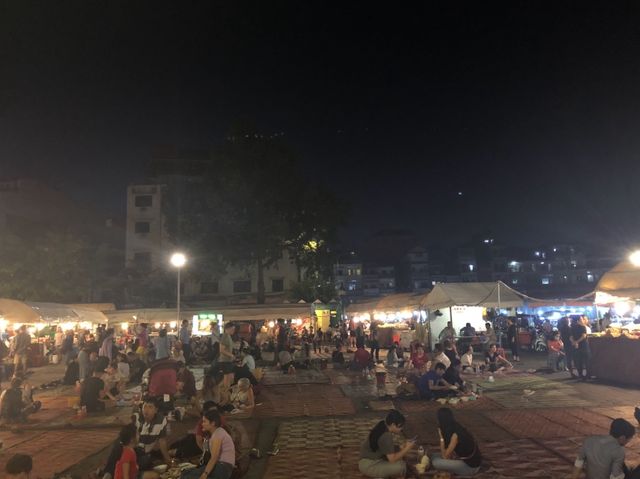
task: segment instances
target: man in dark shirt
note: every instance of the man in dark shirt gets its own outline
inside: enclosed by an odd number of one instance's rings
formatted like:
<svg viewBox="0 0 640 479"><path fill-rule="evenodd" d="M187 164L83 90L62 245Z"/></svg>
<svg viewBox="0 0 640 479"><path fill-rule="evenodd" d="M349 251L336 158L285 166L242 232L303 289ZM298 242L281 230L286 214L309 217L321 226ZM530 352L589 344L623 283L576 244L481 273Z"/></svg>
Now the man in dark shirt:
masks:
<svg viewBox="0 0 640 479"><path fill-rule="evenodd" d="M39 410L41 405L40 401L35 401L26 402L23 398L22 379L18 377L14 377L11 382L10 388L4 391L0 397L0 416L8 422L26 422L27 416Z"/></svg>
<svg viewBox="0 0 640 479"><path fill-rule="evenodd" d="M448 396L456 393L452 391L451 385L442 378L446 370L446 366L442 363L437 363L434 369L426 373L419 378L417 387L421 398L429 400Z"/></svg>
<svg viewBox="0 0 640 479"><path fill-rule="evenodd" d="M575 319L571 326L571 343L573 348L573 359L575 363L579 378L583 381L587 379L589 367L588 363L590 358L590 350L587 337L586 323L588 320L585 321L586 317L583 316ZM585 374L585 369L588 372Z"/></svg>
<svg viewBox="0 0 640 479"><path fill-rule="evenodd" d="M93 374L82 383L82 386L80 400L80 405L86 407L87 412L100 412L105 410L105 403L100 399L106 396L105 384L101 378L104 372L104 368L97 367Z"/></svg>
<svg viewBox="0 0 640 479"><path fill-rule="evenodd" d="M451 366L448 368L442 378L449 384L458 388L458 390L463 391L465 387L465 381L460 377L461 365L461 361L456 358L451 362Z"/></svg>

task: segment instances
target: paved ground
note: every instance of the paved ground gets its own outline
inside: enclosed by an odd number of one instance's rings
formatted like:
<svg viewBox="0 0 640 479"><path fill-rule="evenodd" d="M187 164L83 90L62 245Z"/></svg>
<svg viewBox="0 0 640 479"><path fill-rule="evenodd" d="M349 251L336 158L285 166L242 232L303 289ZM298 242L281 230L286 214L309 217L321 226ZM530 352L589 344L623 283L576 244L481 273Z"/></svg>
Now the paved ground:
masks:
<svg viewBox="0 0 640 479"><path fill-rule="evenodd" d="M338 479L362 478L357 469L358 450L369 429L393 406L408 417L404 433L408 437L418 436L418 441L428 449L437 446L435 418L439 403L377 397L381 392L372 381L350 372L328 368L324 370L299 371L295 378L273 370L266 373L256 409L251 418L229 417L230 424L240 438L248 470L244 476L251 479L317 478ZM497 377L493 383L482 377L470 377L485 389L480 399L451 406L459 420L479 439L486 464L478 478L497 478L524 477L563 478L570 473L576 451L585 435L606 433L611 420L616 417L624 417L635 423L633 408L638 401L638 390L596 383L581 383L566 379L566 373L546 374L525 372L544 365L544 355L525 355L517 371ZM75 393L70 387L37 392L45 407L29 425L19 431L0 429L0 437L4 443L0 459L0 467L13 452L27 452L35 456L36 477L48 478L64 471L74 477L87 477L103 459L120 426L131 411L126 408L114 408L106 415L81 419L76 418L70 406ZM32 383L49 382L62 373L58 365L38 369L31 379ZM636 439L628 447L627 457L630 463L640 463L640 440ZM395 393L396 377L389 373L383 393ZM172 436L184 435L192 421L185 424L173 424ZM263 458L249 460L248 452L251 447L260 448ZM275 445L281 450L275 457L264 454ZM524 394L524 389L534 390L530 396Z"/></svg>

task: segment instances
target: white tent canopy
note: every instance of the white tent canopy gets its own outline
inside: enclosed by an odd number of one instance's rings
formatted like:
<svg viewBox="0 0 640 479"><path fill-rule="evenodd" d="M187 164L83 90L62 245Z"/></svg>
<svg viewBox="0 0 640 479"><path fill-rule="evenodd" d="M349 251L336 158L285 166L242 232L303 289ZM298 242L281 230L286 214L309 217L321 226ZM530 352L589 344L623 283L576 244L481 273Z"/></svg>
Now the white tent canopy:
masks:
<svg viewBox="0 0 640 479"><path fill-rule="evenodd" d="M14 323L25 323L29 324L45 322L48 323L77 323L82 322L87 323L98 324L107 322L107 317L101 312L94 309L56 303L26 302L10 299L0 298L0 317L5 320Z"/></svg>
<svg viewBox="0 0 640 479"><path fill-rule="evenodd" d="M499 281L497 282L467 283L440 283L435 285L433 289L426 297L421 306L426 309L435 310L457 306L478 306L494 308L500 307L505 308L517 307L523 305L523 298L521 294Z"/></svg>

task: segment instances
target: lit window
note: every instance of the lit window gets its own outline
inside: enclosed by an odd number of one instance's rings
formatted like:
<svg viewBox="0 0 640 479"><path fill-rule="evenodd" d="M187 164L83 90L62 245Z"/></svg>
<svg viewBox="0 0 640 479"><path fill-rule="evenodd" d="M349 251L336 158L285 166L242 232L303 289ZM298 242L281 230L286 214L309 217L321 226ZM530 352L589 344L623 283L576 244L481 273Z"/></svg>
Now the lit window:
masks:
<svg viewBox="0 0 640 479"><path fill-rule="evenodd" d="M544 285L549 285L550 283L550 278L546 277L544 277L541 279L541 283Z"/></svg>
<svg viewBox="0 0 640 479"><path fill-rule="evenodd" d="M516 284L518 284L518 279L514 278L511 282L515 285Z"/></svg>
<svg viewBox="0 0 640 479"><path fill-rule="evenodd" d="M595 278L593 274L589 273L587 275L587 282L589 282L591 283L595 281Z"/></svg>
<svg viewBox="0 0 640 479"><path fill-rule="evenodd" d="M474 270L474 266L475 265L472 264L468 265L469 269L469 271L473 272Z"/></svg>

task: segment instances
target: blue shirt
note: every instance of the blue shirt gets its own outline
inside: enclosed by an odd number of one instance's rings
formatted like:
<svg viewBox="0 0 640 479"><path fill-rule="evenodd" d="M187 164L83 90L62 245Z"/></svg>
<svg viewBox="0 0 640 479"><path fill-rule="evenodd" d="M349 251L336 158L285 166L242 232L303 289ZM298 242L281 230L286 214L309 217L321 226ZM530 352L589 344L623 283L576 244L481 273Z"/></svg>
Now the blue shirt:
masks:
<svg viewBox="0 0 640 479"><path fill-rule="evenodd" d="M417 387L421 394L422 395L427 397L430 393L430 388L429 381L433 381L436 385L441 378L435 371L429 371L423 375L419 378Z"/></svg>
<svg viewBox="0 0 640 479"><path fill-rule="evenodd" d="M169 338L165 336L166 337L158 337L155 344L156 350L156 359L163 359L169 357Z"/></svg>
<svg viewBox="0 0 640 479"><path fill-rule="evenodd" d="M182 344L186 344L187 345L190 343L191 335L188 327L181 327L179 333L179 338Z"/></svg>

